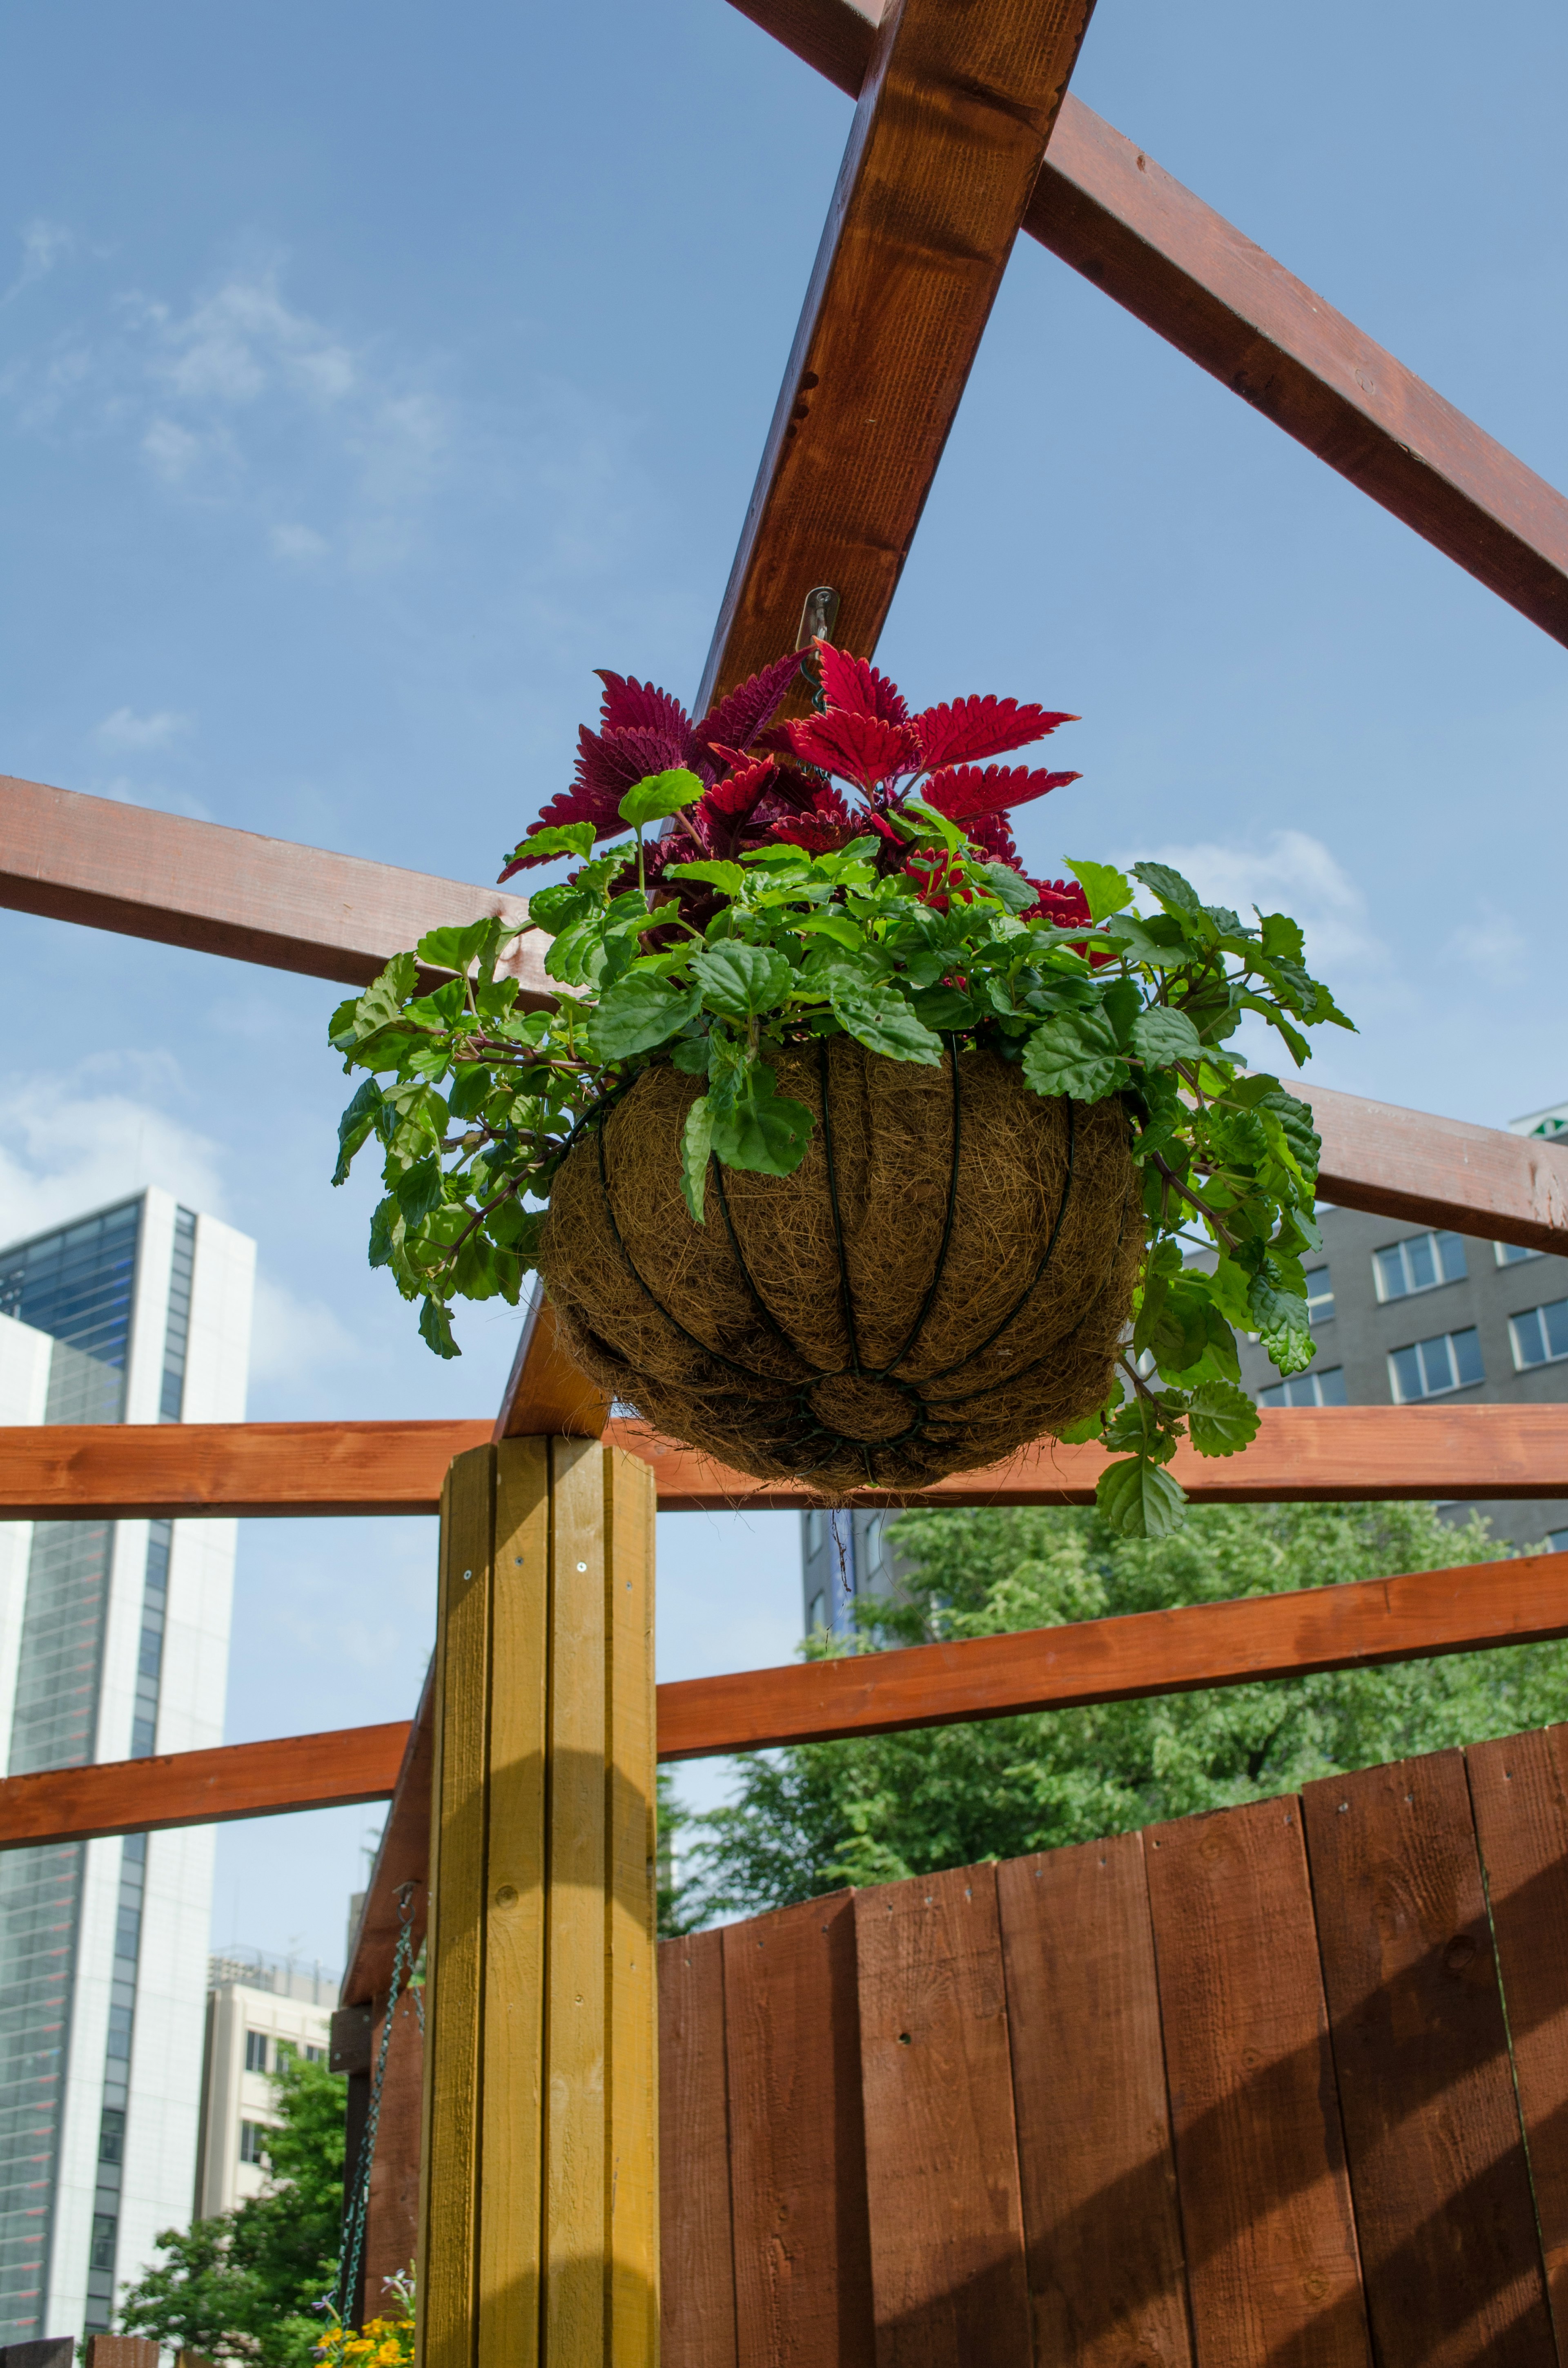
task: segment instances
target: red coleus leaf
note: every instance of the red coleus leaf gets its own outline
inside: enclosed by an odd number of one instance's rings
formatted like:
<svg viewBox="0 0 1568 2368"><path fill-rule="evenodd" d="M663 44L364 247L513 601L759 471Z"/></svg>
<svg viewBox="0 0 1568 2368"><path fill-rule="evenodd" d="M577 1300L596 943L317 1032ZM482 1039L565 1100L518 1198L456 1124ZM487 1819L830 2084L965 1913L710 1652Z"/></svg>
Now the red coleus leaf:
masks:
<svg viewBox="0 0 1568 2368"><path fill-rule="evenodd" d="M1048 772L1019 766L1011 768L962 766L937 772L923 784L919 793L924 801L955 822L1027 803L1080 778L1076 772Z"/></svg>
<svg viewBox="0 0 1568 2368"><path fill-rule="evenodd" d="M835 851L857 837L859 827L842 795L835 789L826 788L818 790L812 811L774 823L771 835L775 840L797 846L814 855Z"/></svg>
<svg viewBox="0 0 1568 2368"><path fill-rule="evenodd" d="M752 762L733 749L715 747L714 754L732 766L730 775L715 783L701 803L727 818L748 814L778 769L775 759L767 756Z"/></svg>
<svg viewBox="0 0 1568 2368"><path fill-rule="evenodd" d="M697 741L716 750L721 742L738 749L746 749L771 719L799 671L800 655L792 652L755 675L720 700L694 729Z"/></svg>
<svg viewBox="0 0 1568 2368"><path fill-rule="evenodd" d="M1021 870L1012 830L1005 815L998 811L973 817L966 825L971 842L980 848L987 859L1004 863L1016 870Z"/></svg>
<svg viewBox="0 0 1568 2368"><path fill-rule="evenodd" d="M850 780L865 790L915 769L919 762L918 747L910 726L864 712L830 709L827 712L788 723L787 728L795 755L824 770Z"/></svg>
<svg viewBox="0 0 1568 2368"><path fill-rule="evenodd" d="M600 723L602 731L648 730L660 734L662 743L672 751L665 763L672 767L684 762L693 736L690 720L681 703L662 689L618 675L605 668L597 670L605 687Z"/></svg>
<svg viewBox="0 0 1568 2368"><path fill-rule="evenodd" d="M931 768L994 756L1031 743L1077 717L991 696L974 696L932 707L914 718L924 765Z"/></svg>
<svg viewBox="0 0 1568 2368"><path fill-rule="evenodd" d="M864 660L835 648L819 636L814 644L818 655L822 689L829 710L875 716L892 723L908 723L907 704L894 684Z"/></svg>
<svg viewBox="0 0 1568 2368"><path fill-rule="evenodd" d="M1039 894L1038 905L1030 909L1047 917L1059 927L1086 926L1093 920L1089 905L1081 885L1075 881L1032 881Z"/></svg>

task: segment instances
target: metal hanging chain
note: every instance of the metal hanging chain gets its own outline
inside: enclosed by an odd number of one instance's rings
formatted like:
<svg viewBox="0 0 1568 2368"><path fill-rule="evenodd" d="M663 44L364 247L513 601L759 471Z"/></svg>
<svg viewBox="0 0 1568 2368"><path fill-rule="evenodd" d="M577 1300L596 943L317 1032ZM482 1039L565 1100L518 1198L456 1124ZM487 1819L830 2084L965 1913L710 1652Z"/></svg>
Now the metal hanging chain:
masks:
<svg viewBox="0 0 1568 2368"><path fill-rule="evenodd" d="M397 1892L400 1925L388 2001L355 2176L352 2203L345 2231L347 2238L334 2299L339 2321L346 2326L357 2292L363 2253L370 2179L393 2013L403 1987L412 1987L413 1960L412 1896L418 1884L409 1880ZM415 1991L415 2000L419 2027L424 2032L423 1997Z"/></svg>

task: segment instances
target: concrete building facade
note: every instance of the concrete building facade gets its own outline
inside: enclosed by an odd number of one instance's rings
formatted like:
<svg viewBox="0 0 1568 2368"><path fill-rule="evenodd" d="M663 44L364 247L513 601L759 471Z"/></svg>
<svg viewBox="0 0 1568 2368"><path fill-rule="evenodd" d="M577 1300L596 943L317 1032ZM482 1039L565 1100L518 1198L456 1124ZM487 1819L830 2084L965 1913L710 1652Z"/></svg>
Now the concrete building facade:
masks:
<svg viewBox="0 0 1568 2368"><path fill-rule="evenodd" d="M213 1849L211 1831L196 1829L16 1851L0 1857L0 2345L108 2328L119 2286L151 2262L157 2231L187 2218L196 2165ZM233 1521L0 1524L0 1729L9 1774L199 1748L222 1741L236 1525ZM244 1419L255 1245L225 1225L151 1190L0 1252L0 1417L9 1422L142 1422Z"/></svg>
<svg viewBox="0 0 1568 2368"><path fill-rule="evenodd" d="M268 2179L265 2134L278 2120L272 2079L285 2053L317 2063L326 2059L332 2009L336 2001L336 1980L319 1973L301 1973L269 1961L213 1958L210 1965L199 2141L193 2216L214 2217L263 2192Z"/></svg>

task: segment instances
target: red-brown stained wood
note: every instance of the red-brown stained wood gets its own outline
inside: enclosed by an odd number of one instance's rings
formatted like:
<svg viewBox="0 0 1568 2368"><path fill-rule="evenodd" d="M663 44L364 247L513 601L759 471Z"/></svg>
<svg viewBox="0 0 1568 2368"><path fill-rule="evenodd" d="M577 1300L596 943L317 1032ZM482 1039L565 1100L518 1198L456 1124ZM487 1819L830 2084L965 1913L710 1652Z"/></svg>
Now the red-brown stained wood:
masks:
<svg viewBox="0 0 1568 2368"><path fill-rule="evenodd" d="M1144 1835L1166 2066L1198 2361L1210 2368L1371 2368L1298 1803L1290 1796L1148 1829Z"/></svg>
<svg viewBox="0 0 1568 2368"><path fill-rule="evenodd" d="M37 1426L0 1429L0 1518L10 1520L367 1516L437 1512L444 1474L455 1456L490 1440L493 1426L483 1420L395 1420L256 1424Z"/></svg>
<svg viewBox="0 0 1568 2368"><path fill-rule="evenodd" d="M1142 1836L1131 1834L1003 1862L996 1871L1006 1972L1015 2107L1036 2361L1094 2368L1185 2368L1190 2358L1187 2293Z"/></svg>
<svg viewBox="0 0 1568 2368"><path fill-rule="evenodd" d="M662 2368L735 2368L736 2344L725 2059L723 1947L721 1932L710 1931L664 1941L659 1948L659 2122Z"/></svg>
<svg viewBox="0 0 1568 2368"><path fill-rule="evenodd" d="M670 1760L790 1743L1172 1693L1341 1668L1366 1667L1495 1645L1568 1635L1568 1555L1547 1555L1079 1622L1059 1627L666 1684L658 1689L659 1757Z"/></svg>
<svg viewBox="0 0 1568 2368"><path fill-rule="evenodd" d="M736 2315L739 2368L871 2367L876 2352L871 2294L853 1898L842 1893L723 1929Z"/></svg>
<svg viewBox="0 0 1568 2368"><path fill-rule="evenodd" d="M372 2001L389 1991L406 1896L415 1960L426 1932L434 1754L433 1662L426 1673L369 1882L340 1995L345 2005Z"/></svg>
<svg viewBox="0 0 1568 2368"><path fill-rule="evenodd" d="M1011 2084L1007 2013L993 1866L988 1865L903 1882L855 1895L871 2260L879 2368L1031 2368L1033 2355Z"/></svg>
<svg viewBox="0 0 1568 2368"><path fill-rule="evenodd" d="M972 0L960 10L940 0L894 0L877 36L704 674L697 709L793 646L805 597L817 585L832 585L842 599L833 638L865 655L874 649L1038 173L1090 12L1091 0Z"/></svg>
<svg viewBox="0 0 1568 2368"><path fill-rule="evenodd" d="M39 1845L83 1836L132 1833L387 1799L392 1795L409 1736L408 1722L390 1724L70 1768L0 1779L0 1850Z"/></svg>
<svg viewBox="0 0 1568 2368"><path fill-rule="evenodd" d="M1323 1144L1318 1190L1338 1205L1510 1242L1524 1247L1562 1254L1568 1227L1568 1149L1562 1144L1346 1095L1302 1081L1293 1088L1311 1103Z"/></svg>
<svg viewBox="0 0 1568 2368"><path fill-rule="evenodd" d="M497 914L517 926L527 922L528 901L501 890L452 881L8 777L0 777L0 905L360 987L429 929ZM553 1003L558 991L542 971L543 939L535 932L519 939L502 969L518 977L525 1004Z"/></svg>
<svg viewBox="0 0 1568 2368"><path fill-rule="evenodd" d="M86 2339L87 2368L159 2368L159 2346L151 2340L129 2336L97 2335Z"/></svg>
<svg viewBox="0 0 1568 2368"><path fill-rule="evenodd" d="M396 2317L400 2307L386 2283L400 2273L412 2271L417 2252L424 2055L424 2037L413 1997L405 1991L394 2008L382 2087L367 2211L362 2272L363 2314ZM380 2054L382 2017L374 2027L372 2064Z"/></svg>
<svg viewBox="0 0 1568 2368"><path fill-rule="evenodd" d="M1568 1729L1560 1726L1472 1747L1466 1752L1467 1770L1512 2047L1517 2095L1526 2135L1560 2359L1568 2361Z"/></svg>
<svg viewBox="0 0 1568 2368"><path fill-rule="evenodd" d="M1381 2368L1408 2368L1440 2360L1446 2368L1555 2368L1556 2359L1462 1756L1452 1750L1313 1783L1302 1802L1335 2065L1370 2322Z"/></svg>

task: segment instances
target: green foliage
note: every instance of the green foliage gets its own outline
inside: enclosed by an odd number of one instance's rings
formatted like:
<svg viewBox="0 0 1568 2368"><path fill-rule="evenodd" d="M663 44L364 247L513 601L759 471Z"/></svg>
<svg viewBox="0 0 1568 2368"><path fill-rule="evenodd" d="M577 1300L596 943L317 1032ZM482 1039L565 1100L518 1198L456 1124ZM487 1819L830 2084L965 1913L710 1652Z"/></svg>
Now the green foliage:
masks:
<svg viewBox="0 0 1568 2368"><path fill-rule="evenodd" d="M249 2362L262 2368L310 2368L324 2327L315 2306L335 2276L343 2206L346 2081L319 2064L285 2056L273 2078L279 2124L267 2133L268 2189L228 2214L161 2233L156 2241L164 2259L124 2291L119 2316L123 2331L150 2338L170 2350L187 2349L217 2362Z"/></svg>
<svg viewBox="0 0 1568 2368"><path fill-rule="evenodd" d="M745 1759L735 1804L692 1822L692 1913L758 1912L825 1892L1060 1846L1293 1789L1319 1777L1568 1717L1568 1645L1546 1644L1082 1709L797 1748ZM1116 1535L1096 1510L910 1511L898 1519L892 1540L915 1570L898 1603L872 1607L881 1624L861 1634L859 1647L991 1634L1493 1559L1503 1553L1478 1519L1456 1528L1426 1506L1194 1508L1180 1532L1142 1540Z"/></svg>

